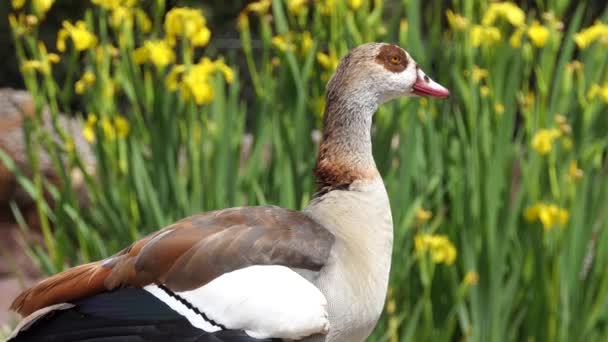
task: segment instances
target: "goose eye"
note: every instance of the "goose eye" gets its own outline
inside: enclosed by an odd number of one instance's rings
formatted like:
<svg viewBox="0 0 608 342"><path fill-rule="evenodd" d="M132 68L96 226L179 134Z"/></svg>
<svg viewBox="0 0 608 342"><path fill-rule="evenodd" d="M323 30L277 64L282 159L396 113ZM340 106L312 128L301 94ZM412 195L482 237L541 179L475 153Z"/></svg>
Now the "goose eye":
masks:
<svg viewBox="0 0 608 342"><path fill-rule="evenodd" d="M390 58L390 62L393 64L399 64L401 62L401 58L398 56L393 56Z"/></svg>

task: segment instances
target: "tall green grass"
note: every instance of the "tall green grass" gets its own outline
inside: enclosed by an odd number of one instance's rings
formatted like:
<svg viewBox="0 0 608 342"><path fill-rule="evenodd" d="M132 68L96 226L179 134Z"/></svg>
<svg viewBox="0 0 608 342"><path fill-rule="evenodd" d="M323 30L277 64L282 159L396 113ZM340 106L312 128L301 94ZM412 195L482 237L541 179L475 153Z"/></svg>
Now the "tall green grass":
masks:
<svg viewBox="0 0 608 342"><path fill-rule="evenodd" d="M59 185L47 184L39 172L30 180L19 178L37 200L46 245L32 247L33 256L49 274L71 265L107 256L141 235L192 213L237 205L273 204L302 209L315 191L311 173L321 121L324 88L338 58L356 45L370 41L395 42L406 48L426 72L452 91L449 101L404 99L383 106L376 115L374 126L374 155L389 192L395 225L395 248L387 310L370 341L521 341L601 341L608 338L608 235L607 137L608 67L605 44L608 34L584 48L575 43L575 35L592 24L586 2L543 1L525 10L519 24L514 4L498 8L489 3L466 0L452 2L451 11L463 17L449 21L443 1L352 1L312 1L299 7L292 1L262 2L244 9L238 19L242 51L226 63L248 67L234 74L245 75L246 83L237 77L228 85L220 72L208 74L214 93L211 103L199 105L164 86L171 65L160 69L149 63L137 66L131 57L144 40L162 38L164 2L159 0L149 15L152 20L151 33L134 25L108 26L114 9L90 8L84 16L88 28L98 36L97 47L78 52L70 49L60 56L70 82L59 84L53 74L40 71L23 72L27 87L35 96L38 110L47 104L53 114L70 111L70 99L83 95L83 114L92 113L113 123L119 112L131 125L124 137L109 139L102 124L95 124L97 172L92 175L73 151L47 137L36 116L27 127L31 167L37 171L36 150L45 147L53 156L62 180ZM13 19L13 31L20 60L45 60L44 53L37 44L37 26ZM415 237L425 234L446 235L458 253L454 262L434 262L433 254L441 249L424 252L414 246ZM191 68L206 51L183 40L176 44L176 62ZM84 174L90 203L83 209L72 187L68 170L75 168ZM86 69L96 73L96 83L82 95L73 94L73 83ZM532 28L535 20L547 30L544 43ZM55 200L53 207L44 203L42 188L49 188ZM255 95L249 102L238 97L242 88L251 88ZM498 31L502 37L493 41L493 33L475 35L488 30ZM509 39L520 31L519 47ZM113 94L103 93L110 81L114 86ZM597 18L608 24L607 9ZM492 23L487 16L493 10L499 15Z"/></svg>

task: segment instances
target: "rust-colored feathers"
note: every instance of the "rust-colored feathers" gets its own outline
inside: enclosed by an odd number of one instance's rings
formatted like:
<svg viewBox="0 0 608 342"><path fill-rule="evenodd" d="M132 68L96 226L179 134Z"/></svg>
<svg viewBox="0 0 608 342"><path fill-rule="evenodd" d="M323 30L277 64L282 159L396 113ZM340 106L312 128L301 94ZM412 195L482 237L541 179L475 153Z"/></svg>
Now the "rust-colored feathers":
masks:
<svg viewBox="0 0 608 342"><path fill-rule="evenodd" d="M26 316L39 309L51 305L81 298L104 291L104 280L111 270L102 266L99 262L95 262L75 267L53 276L42 281L31 288L21 293L13 302L10 309Z"/></svg>
<svg viewBox="0 0 608 342"><path fill-rule="evenodd" d="M317 271L324 265L334 241L334 236L306 214L277 207L244 207L228 209L191 216L139 240L128 248L105 260L75 267L44 280L19 295L10 308L25 316L45 306L72 301L123 286L141 287L158 281L174 291L191 290L202 286L225 273L253 265L280 265Z"/></svg>

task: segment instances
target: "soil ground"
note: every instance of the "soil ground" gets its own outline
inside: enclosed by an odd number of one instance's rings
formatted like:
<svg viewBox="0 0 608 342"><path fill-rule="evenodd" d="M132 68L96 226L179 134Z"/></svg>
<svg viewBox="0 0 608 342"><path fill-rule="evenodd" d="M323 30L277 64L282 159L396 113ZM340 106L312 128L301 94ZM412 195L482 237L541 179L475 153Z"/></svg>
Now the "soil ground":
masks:
<svg viewBox="0 0 608 342"><path fill-rule="evenodd" d="M40 270L32 261L25 251L25 244L21 235L21 231L18 225L12 221L9 214L5 213L0 213L0 327L8 326L13 326L19 317L8 309L12 301L20 292L20 291L40 278Z"/></svg>

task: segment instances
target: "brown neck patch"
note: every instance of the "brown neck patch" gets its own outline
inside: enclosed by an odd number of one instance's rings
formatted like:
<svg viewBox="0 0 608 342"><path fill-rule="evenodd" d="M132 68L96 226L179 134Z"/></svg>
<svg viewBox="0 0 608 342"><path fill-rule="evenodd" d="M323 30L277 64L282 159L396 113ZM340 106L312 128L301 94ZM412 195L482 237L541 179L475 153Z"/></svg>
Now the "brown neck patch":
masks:
<svg viewBox="0 0 608 342"><path fill-rule="evenodd" d="M408 64L408 59L406 53L400 47L393 45L385 45L381 47L379 52L375 59L375 61L389 71L396 73L401 72L405 70Z"/></svg>
<svg viewBox="0 0 608 342"><path fill-rule="evenodd" d="M373 179L378 176L378 171L373 167L368 167L351 162L347 160L342 160L330 157L337 154L330 150L327 145L322 143L320 147L315 167L314 172L318 187L315 196L316 198L334 190L348 190L351 184L356 181Z"/></svg>

